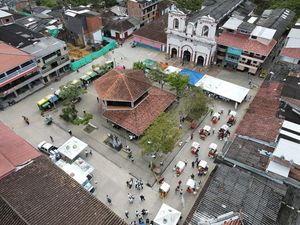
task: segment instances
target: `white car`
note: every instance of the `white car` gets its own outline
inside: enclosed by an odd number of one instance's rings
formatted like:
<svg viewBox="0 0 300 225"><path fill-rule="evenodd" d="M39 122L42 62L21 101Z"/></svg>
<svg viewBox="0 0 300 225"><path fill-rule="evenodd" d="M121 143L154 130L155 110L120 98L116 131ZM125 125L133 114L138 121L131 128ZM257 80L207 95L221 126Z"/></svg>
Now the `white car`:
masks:
<svg viewBox="0 0 300 225"><path fill-rule="evenodd" d="M41 142L38 146L38 149L43 152L47 154L48 155L50 155L51 150L52 151L56 152L54 151L57 150L57 149L58 148L53 145L45 141Z"/></svg>

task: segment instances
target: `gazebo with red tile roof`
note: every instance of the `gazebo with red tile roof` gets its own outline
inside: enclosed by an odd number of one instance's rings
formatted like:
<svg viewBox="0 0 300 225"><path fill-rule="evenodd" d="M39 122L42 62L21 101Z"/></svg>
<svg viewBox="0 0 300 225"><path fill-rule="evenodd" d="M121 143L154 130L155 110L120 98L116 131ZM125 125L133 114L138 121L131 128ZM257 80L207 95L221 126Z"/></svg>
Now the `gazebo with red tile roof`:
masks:
<svg viewBox="0 0 300 225"><path fill-rule="evenodd" d="M103 115L110 121L138 136L140 136L162 112L166 110L175 100L176 96L168 92L153 86L149 80L141 70L111 70L94 82L94 86L101 100L102 107L104 111Z"/></svg>

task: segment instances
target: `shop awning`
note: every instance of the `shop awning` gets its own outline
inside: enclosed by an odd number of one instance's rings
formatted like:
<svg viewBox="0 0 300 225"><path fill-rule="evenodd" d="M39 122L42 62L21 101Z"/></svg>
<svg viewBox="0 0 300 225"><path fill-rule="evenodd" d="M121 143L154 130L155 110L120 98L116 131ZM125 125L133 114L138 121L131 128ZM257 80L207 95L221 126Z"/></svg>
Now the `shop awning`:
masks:
<svg viewBox="0 0 300 225"><path fill-rule="evenodd" d="M234 48L230 47L227 49L227 53L234 55L240 56L242 54L242 50L238 48Z"/></svg>

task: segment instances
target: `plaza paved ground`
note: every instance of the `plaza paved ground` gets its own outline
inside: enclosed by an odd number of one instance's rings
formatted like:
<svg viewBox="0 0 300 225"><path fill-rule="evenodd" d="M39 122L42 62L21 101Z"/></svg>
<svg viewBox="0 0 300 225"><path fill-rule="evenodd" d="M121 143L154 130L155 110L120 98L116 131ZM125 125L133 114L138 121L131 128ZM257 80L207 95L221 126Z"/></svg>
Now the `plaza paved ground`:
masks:
<svg viewBox="0 0 300 225"><path fill-rule="evenodd" d="M168 195L165 199L160 199L158 191L159 186L148 167L148 163L140 156L141 149L134 143L128 141L124 138L121 139L125 145L129 145L132 149L136 160L132 164L126 157L126 153L113 150L103 143L107 136L107 133L116 132L106 122L101 116L99 112L99 106L96 100L97 95L93 87L89 86L87 94L83 96L82 100L77 106L80 115L84 110L91 113L95 116L91 122L99 128L90 133L86 133L81 126L74 126L65 122L58 117L62 106L58 106L51 114L56 122L50 126L46 126L35 103L48 94L51 93L69 80L75 79L81 76L86 71L90 70L92 64L103 63L108 60L114 60L117 65L123 65L127 68L131 68L133 62L150 58L159 61L166 61L163 53L141 48L131 48L128 42L122 47L115 49L113 53L111 52L107 55L96 60L92 63L80 69L80 73L75 72L66 76L58 82L53 83L41 90L33 94L17 104L0 113L0 119L17 133L34 146L44 140L50 141L49 136L51 135L54 139L54 143L58 146L62 144L70 137L66 130L72 129L73 135L86 142L93 150L93 155L85 159L95 167L94 178L96 189L96 197L105 203L105 197L107 193L112 199L113 203L110 207L125 220L124 210L130 211L130 221L134 220L134 210L145 208L150 211L149 218L153 220L163 201L182 212L184 221L197 196L186 192L183 195L184 202L174 191L179 179L181 179L185 191L185 183L192 173L196 175L196 169L191 168L191 162L195 159L190 150L192 141L190 139L191 129L183 134L182 140L184 144L181 146L176 146L175 150L164 160L164 171L162 175L167 183L171 184L171 189ZM201 148L199 158L207 161L209 165L209 173L214 167L213 160L207 157L208 147L212 142L218 144L218 149L221 150L224 142L217 140L217 135L211 135L204 141L199 139L198 128L194 136L194 140L199 142ZM222 79L247 87L249 78L246 74L221 70L217 68L213 68L211 74ZM125 181L132 177L142 178L145 183L149 183L151 187L145 186L143 191L131 190L129 191L136 196L134 204L129 204L127 198L128 189ZM222 108L225 112L221 117L220 121L214 126L216 130L227 121L227 111L234 108L234 104L217 100L212 100L214 110L219 112ZM180 160L187 160L188 164L183 173L180 177L176 177L172 167ZM238 109L238 122L242 118L248 106L249 102L244 102ZM200 126L211 125L210 116L206 116ZM209 175L201 177L196 177L196 181L201 181L202 188ZM250 77L254 84L260 85L262 79ZM26 115L30 121L30 126L26 125L21 116ZM138 196L142 192L147 201L141 203ZM251 89L250 95L254 96L258 89ZM237 124L230 129L232 133L237 126ZM186 122L185 126L190 125Z"/></svg>

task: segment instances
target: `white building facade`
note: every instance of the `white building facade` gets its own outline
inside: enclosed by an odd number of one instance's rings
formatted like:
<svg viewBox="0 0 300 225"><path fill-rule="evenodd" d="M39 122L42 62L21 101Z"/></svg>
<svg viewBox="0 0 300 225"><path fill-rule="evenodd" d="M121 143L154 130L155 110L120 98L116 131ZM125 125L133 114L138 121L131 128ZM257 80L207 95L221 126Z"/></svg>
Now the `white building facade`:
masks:
<svg viewBox="0 0 300 225"><path fill-rule="evenodd" d="M207 16L203 16L196 18L189 19L186 14L177 9L169 12L168 18L167 37L167 52L169 56L174 57L181 58L185 62L193 62L197 65L202 66L207 66L213 63L217 45L215 40L215 36L217 27L217 23L213 17Z"/></svg>

